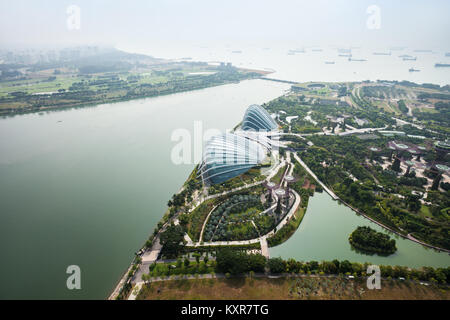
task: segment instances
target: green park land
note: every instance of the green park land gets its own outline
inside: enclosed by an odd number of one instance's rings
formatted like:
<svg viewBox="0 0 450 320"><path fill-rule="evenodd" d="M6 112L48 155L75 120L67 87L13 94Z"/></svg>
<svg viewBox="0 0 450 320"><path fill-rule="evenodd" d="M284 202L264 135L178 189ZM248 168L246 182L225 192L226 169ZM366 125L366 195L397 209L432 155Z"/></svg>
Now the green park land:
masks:
<svg viewBox="0 0 450 320"><path fill-rule="evenodd" d="M1 64L0 89L0 115L11 115L20 113L37 112L58 108L63 108L113 102L168 94L199 89L260 77L261 73L249 70L242 70L229 65L210 65L204 62L176 61L158 59L145 55L127 53L119 50L114 50L94 56L50 63L38 63L26 65L20 64Z"/></svg>
<svg viewBox="0 0 450 320"><path fill-rule="evenodd" d="M450 250L449 218L450 198L450 184L447 176L432 169L434 162L449 166L448 154L439 152L435 145L438 141L447 141L449 131L450 87L427 84L420 85L405 81L366 81L347 83L307 83L294 85L290 93L262 105L271 113L276 113L279 126L286 135L281 138L291 152L296 153L327 187L349 206L397 233L442 249ZM180 260L176 266L161 266L150 275L138 298L145 299L204 298L206 284L224 295L216 298L285 299L448 299L449 268L423 268L417 271L406 267L382 267L381 273L388 281L389 286L380 291L365 291L361 283L365 278L364 265L348 262L302 262L272 258L266 261L260 254L246 256L245 252L260 249L259 243L232 247L238 256L227 259L223 267L223 250L210 246L184 247L183 235L188 234L193 241L199 241L203 224L213 224L207 239L214 241L228 241L254 238L260 230L274 228L274 223L269 218L260 225L246 223L252 217L252 210L261 211L260 204L253 204L255 197L266 192L263 187L257 186L208 200L192 211L193 200L204 187L194 170L181 191L173 196L168 205L168 210L145 246L150 248L158 235L164 234L163 257L179 259L189 253L199 256L210 255L216 259L183 266ZM292 187L301 197L301 202L292 219L267 240L269 246L276 246L287 240L298 228L306 211L309 196L316 191L323 191L318 183L297 161L293 161L295 182ZM362 249L386 254L394 252L395 243L380 234L360 230L356 244ZM222 193L264 179L255 167L245 174L209 188L209 194ZM281 279L253 278L254 271L263 274L268 271L272 274L297 274L303 279ZM388 148L391 140L424 151L419 155ZM220 223L223 211L232 217L228 226ZM282 168L272 177L272 182L279 182L286 168ZM212 273L213 279L195 280L191 277ZM150 277L169 277L173 281L153 282ZM210 214L214 207L224 205L216 216ZM215 279L214 271L232 278ZM235 203L249 200L250 204L236 207ZM180 225L168 227L175 218L179 219ZM341 275L352 276L355 282L344 280ZM280 149L280 156L284 156L286 150ZM184 275L191 275L190 280Z"/></svg>

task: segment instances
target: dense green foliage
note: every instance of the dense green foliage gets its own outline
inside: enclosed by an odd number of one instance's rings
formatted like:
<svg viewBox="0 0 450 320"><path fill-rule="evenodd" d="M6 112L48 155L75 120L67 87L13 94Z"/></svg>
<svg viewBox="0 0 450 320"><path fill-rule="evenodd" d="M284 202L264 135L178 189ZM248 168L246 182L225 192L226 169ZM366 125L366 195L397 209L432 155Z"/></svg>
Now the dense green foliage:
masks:
<svg viewBox="0 0 450 320"><path fill-rule="evenodd" d="M408 109L404 100L399 100L398 102L398 106L399 110L403 113L407 113L408 111Z"/></svg>
<svg viewBox="0 0 450 320"><path fill-rule="evenodd" d="M163 247L161 251L161 254L169 258L175 258L183 251L184 247L184 232L183 228L179 225L170 225L165 231L161 233L160 238L160 242Z"/></svg>
<svg viewBox="0 0 450 320"><path fill-rule="evenodd" d="M218 199L211 199L205 201L192 211L191 213L187 214L189 220L188 227L188 233L193 241L198 241L200 236L201 230L204 222L208 214L213 208L217 204Z"/></svg>
<svg viewBox="0 0 450 320"><path fill-rule="evenodd" d="M239 251L227 248L217 250L216 261L217 271L223 273L229 273L235 275L240 274L251 271L256 272L263 272L266 264L266 260L265 257L259 254L248 254L243 251Z"/></svg>
<svg viewBox="0 0 450 320"><path fill-rule="evenodd" d="M218 250L216 258L216 272L228 273L236 275L252 271L257 272L263 272L266 266L271 273L281 274L284 273L293 273L300 274L305 273L318 274L322 272L325 274L338 274L358 276L366 276L367 268L371 263L364 263L350 262L346 260L341 261L337 260L320 262L316 261L303 262L292 259L285 260L280 258L273 258L266 260L262 255L248 254L243 251L239 251L227 248ZM380 265L381 276L387 278L389 277L396 278L402 277L406 279L426 281L434 281L440 283L450 283L450 267L442 268L424 267L420 269L413 269L403 266L390 266Z"/></svg>
<svg viewBox="0 0 450 320"><path fill-rule="evenodd" d="M376 231L367 226L358 226L357 229L352 232L349 238L349 241L353 247L363 251L379 253L386 254L390 254L394 253L397 249L395 240L390 238L388 235Z"/></svg>
<svg viewBox="0 0 450 320"><path fill-rule="evenodd" d="M274 225L274 221L272 217L266 214L260 214L264 209L258 195L241 195L233 195L227 199L218 206L211 214L206 225L203 238L206 241L214 240L212 241L244 240L256 238L261 234L268 232ZM253 222L257 228L254 227Z"/></svg>
<svg viewBox="0 0 450 320"><path fill-rule="evenodd" d="M244 186L245 184L249 184L254 182L263 180L265 177L261 173L260 167L256 167L252 168L248 171L238 176L228 180L222 183L213 185L209 187L208 192L210 195L220 193Z"/></svg>
<svg viewBox="0 0 450 320"><path fill-rule="evenodd" d="M421 203L411 194L413 190L424 193L426 180L415 176L414 171L408 175L396 173L389 169L383 169L380 164L382 156L389 157L390 153L385 144L392 138L379 136L374 140L366 140L353 136L344 137L330 136L316 136L310 138L314 145L301 155L303 160L319 178L323 182L333 190L342 200L380 222L404 234L412 233L414 237L434 245L450 249L450 228L448 224L449 217L445 209L450 207L450 199L449 190L445 193L428 190L426 200L434 204L428 207L433 219L427 219L420 213ZM368 146L378 146L382 151L371 156ZM424 142L405 137L402 140L419 144ZM434 159L435 154L431 152L426 154L424 158ZM404 158L413 157L405 153ZM373 158L371 162L366 162L369 158Z"/></svg>

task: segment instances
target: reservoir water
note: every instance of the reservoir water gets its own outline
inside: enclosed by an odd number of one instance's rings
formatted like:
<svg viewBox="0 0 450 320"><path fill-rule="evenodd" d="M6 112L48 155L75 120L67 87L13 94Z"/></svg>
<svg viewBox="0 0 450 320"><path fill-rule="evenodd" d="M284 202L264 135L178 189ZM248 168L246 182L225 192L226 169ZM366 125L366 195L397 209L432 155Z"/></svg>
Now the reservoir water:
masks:
<svg viewBox="0 0 450 320"><path fill-rule="evenodd" d="M130 263L136 251L142 246L166 210L167 201L181 186L193 168L194 164L175 165L171 160L171 152L176 142L171 140L172 131L180 129L194 130L194 121L202 121L203 129L230 130L240 121L248 104L266 102L279 96L290 86L261 80L253 80L190 92L83 108L17 116L0 120L0 250L1 254L0 277L0 299L28 298L33 299L106 298ZM67 290L66 285L66 267L77 264L81 269L81 290Z"/></svg>
<svg viewBox="0 0 450 320"><path fill-rule="evenodd" d="M140 248L165 212L167 201L181 186L194 166L194 162L177 166L171 159L172 149L176 143L171 138L175 129L186 129L193 134L196 121L202 121L203 130L212 129L224 130L233 128L241 119L247 106L253 103L263 103L282 95L289 85L261 80L253 80L185 93L82 108L24 115L0 119L0 246L1 254L0 277L0 299L75 299L105 299L130 263L136 250ZM310 201L310 206L298 231L284 244L270 249L271 256L292 257L301 260L330 260L335 258L386 264L446 266L450 264L449 255L438 253L406 240L397 240L399 252L389 257L364 256L351 251L346 237L356 226L370 223L345 207L334 202L325 194L316 194ZM81 269L81 290L68 290L66 268L70 265L78 265Z"/></svg>
<svg viewBox="0 0 450 320"><path fill-rule="evenodd" d="M363 217L357 214L348 207L333 200L327 193L317 193L309 199L307 211L298 229L291 238L282 244L269 249L271 257L293 258L301 261L343 260L347 259L352 262L369 262L381 265L400 265L414 268L423 266L444 267L450 266L450 255L430 249L394 234ZM356 252L351 247L348 241L349 234L355 230L357 226L369 226L378 231L388 234L396 240L397 252L386 257L375 255L368 255Z"/></svg>

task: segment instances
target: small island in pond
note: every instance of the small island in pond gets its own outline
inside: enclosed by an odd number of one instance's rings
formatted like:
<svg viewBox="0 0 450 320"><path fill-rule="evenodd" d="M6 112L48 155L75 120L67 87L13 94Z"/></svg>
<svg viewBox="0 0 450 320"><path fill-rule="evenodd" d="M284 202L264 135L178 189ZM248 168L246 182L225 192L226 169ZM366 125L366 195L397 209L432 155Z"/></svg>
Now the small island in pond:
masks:
<svg viewBox="0 0 450 320"><path fill-rule="evenodd" d="M362 251L374 253L385 254L393 254L397 250L396 245L396 241L385 234L378 232L373 229L369 227L363 227L359 226L350 234L349 241L353 247Z"/></svg>

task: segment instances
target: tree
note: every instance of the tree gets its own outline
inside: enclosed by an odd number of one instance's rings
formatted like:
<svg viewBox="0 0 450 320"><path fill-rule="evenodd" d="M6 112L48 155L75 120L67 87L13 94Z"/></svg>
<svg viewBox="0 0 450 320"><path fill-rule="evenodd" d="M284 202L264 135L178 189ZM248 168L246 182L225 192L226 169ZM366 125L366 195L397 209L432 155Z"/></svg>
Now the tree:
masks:
<svg viewBox="0 0 450 320"><path fill-rule="evenodd" d="M171 225L161 234L160 238L160 242L163 247L162 250L162 254L170 258L175 258L183 251L184 247L184 233L182 227L179 225Z"/></svg>
<svg viewBox="0 0 450 320"><path fill-rule="evenodd" d="M193 254L193 255L197 263L198 264L199 264L200 258L201 256L202 255L197 252L196 252L194 253Z"/></svg>
<svg viewBox="0 0 450 320"><path fill-rule="evenodd" d="M309 261L310 270L317 270L319 266L318 262L316 261L311 261L310 263Z"/></svg>
<svg viewBox="0 0 450 320"><path fill-rule="evenodd" d="M408 205L411 211L412 210L413 212L417 212L421 207L420 199L419 196L415 195L408 195L407 200Z"/></svg>
<svg viewBox="0 0 450 320"><path fill-rule="evenodd" d="M187 268L190 264L190 262L188 258L186 257L185 256L184 262L184 266Z"/></svg>
<svg viewBox="0 0 450 320"><path fill-rule="evenodd" d="M198 268L198 272L201 274L205 274L207 272L207 268L205 263L203 261L201 262L200 263Z"/></svg>
<svg viewBox="0 0 450 320"><path fill-rule="evenodd" d="M268 260L268 264L267 262L269 268L272 273L282 273L286 271L284 261L280 258L272 258Z"/></svg>
<svg viewBox="0 0 450 320"><path fill-rule="evenodd" d="M217 271L224 273L230 273L234 275L243 273L248 270L246 270L246 254L240 251L234 250L230 248L224 248L217 251L216 259L217 267Z"/></svg>
<svg viewBox="0 0 450 320"><path fill-rule="evenodd" d="M251 271L259 272L263 272L266 264L266 258L259 254L247 254L246 252L230 249L232 248L224 248L217 251L216 259L217 267L217 271L224 273L228 272L234 275L236 274L240 274Z"/></svg>
<svg viewBox="0 0 450 320"><path fill-rule="evenodd" d="M399 158L396 157L392 166L392 170L397 172L401 172L400 163L400 162Z"/></svg>
<svg viewBox="0 0 450 320"><path fill-rule="evenodd" d="M379 252L391 254L397 250L395 240L390 238L389 236L383 233L377 231L367 226L360 226L352 232L349 238L349 241L353 247L363 250L373 252Z"/></svg>
<svg viewBox="0 0 450 320"><path fill-rule="evenodd" d="M323 261L321 265L321 270L326 273L329 274L333 274L337 273L338 269L335 263L331 262Z"/></svg>
<svg viewBox="0 0 450 320"><path fill-rule="evenodd" d="M442 177L442 174L440 173L438 174L437 174L433 181L431 188L431 190L438 190L439 184Z"/></svg>
<svg viewBox="0 0 450 320"><path fill-rule="evenodd" d="M247 270L245 271L260 272L264 272L267 260L266 259L263 255L259 254L249 254L251 255L247 255Z"/></svg>
<svg viewBox="0 0 450 320"><path fill-rule="evenodd" d="M187 226L189 222L189 218L188 214L181 214L179 217L179 221L181 226L186 230Z"/></svg>
<svg viewBox="0 0 450 320"><path fill-rule="evenodd" d="M347 260L345 260L341 262L339 266L339 272L342 273L352 272L352 267L351 263Z"/></svg>

